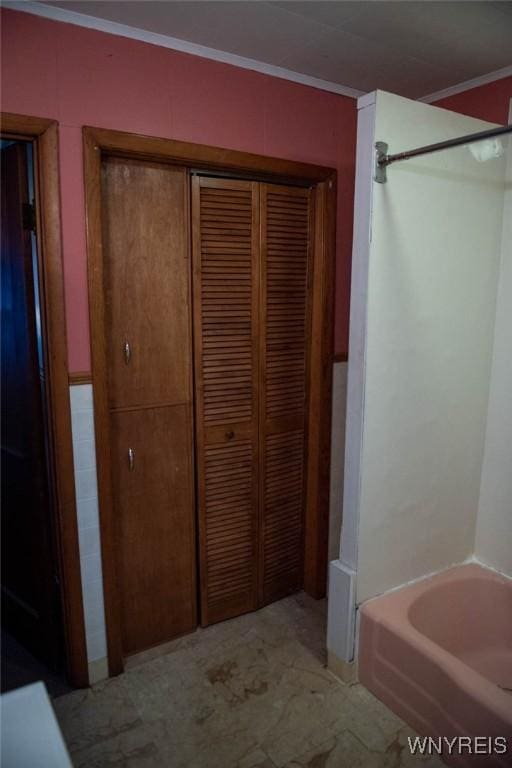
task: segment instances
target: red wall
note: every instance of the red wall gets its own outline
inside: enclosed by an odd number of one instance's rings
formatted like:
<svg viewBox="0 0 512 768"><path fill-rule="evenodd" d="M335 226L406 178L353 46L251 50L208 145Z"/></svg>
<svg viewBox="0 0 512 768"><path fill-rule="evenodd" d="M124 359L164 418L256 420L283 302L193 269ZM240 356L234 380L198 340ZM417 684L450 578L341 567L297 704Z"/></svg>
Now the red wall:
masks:
<svg viewBox="0 0 512 768"><path fill-rule="evenodd" d="M473 117L495 123L502 124L508 124L509 105L512 95L512 76L511 76L440 100L435 102L435 106L441 107Z"/></svg>
<svg viewBox="0 0 512 768"><path fill-rule="evenodd" d="M128 39L9 10L2 10L2 110L54 119L59 121L62 225L69 360L70 371L87 371L90 366L81 126L90 125L226 147L335 167L338 172L338 226L336 284L335 352L341 355L347 354L356 128L356 100L231 66ZM512 90L512 76L439 101L435 105L493 122L506 123Z"/></svg>
<svg viewBox="0 0 512 768"><path fill-rule="evenodd" d="M336 291L336 353L347 354L356 126L356 100L264 75L128 39L5 9L2 13L2 107L3 111L52 118L59 122L63 244L69 361L70 372L87 371L90 366L81 126L90 125L231 148L335 167L338 171L338 225Z"/></svg>

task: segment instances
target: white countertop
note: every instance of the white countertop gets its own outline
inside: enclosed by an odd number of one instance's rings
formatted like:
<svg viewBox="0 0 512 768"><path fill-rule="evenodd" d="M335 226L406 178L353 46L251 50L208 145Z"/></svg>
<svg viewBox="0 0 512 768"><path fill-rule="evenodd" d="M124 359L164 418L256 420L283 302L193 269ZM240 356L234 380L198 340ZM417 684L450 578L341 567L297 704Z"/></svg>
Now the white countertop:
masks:
<svg viewBox="0 0 512 768"><path fill-rule="evenodd" d="M72 768L72 764L44 684L38 682L1 695L1 768Z"/></svg>

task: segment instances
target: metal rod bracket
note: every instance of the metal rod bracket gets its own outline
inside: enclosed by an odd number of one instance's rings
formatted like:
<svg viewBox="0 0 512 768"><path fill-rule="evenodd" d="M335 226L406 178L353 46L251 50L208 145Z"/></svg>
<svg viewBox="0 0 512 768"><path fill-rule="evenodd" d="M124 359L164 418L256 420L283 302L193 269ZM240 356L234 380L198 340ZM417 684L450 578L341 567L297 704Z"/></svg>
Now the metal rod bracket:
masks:
<svg viewBox="0 0 512 768"><path fill-rule="evenodd" d="M388 144L384 142L379 141L375 143L375 157L374 161L375 165L374 170L374 180L378 183L386 183L387 179L387 167L386 163L388 150Z"/></svg>

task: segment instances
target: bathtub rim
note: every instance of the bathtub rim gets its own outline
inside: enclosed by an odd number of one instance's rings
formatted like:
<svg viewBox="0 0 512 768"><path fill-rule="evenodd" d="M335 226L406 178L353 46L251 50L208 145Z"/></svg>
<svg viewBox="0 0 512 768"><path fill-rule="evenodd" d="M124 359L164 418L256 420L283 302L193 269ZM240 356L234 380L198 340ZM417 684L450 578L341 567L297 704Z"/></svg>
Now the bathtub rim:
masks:
<svg viewBox="0 0 512 768"><path fill-rule="evenodd" d="M370 599L359 606L360 613L375 625L383 627L406 643L412 646L416 653L429 657L457 687L479 701L508 725L512 726L512 694L500 687L475 669L422 633L411 623L408 613L413 602L433 585L449 581L461 581L478 576L484 579L507 584L512 590L512 580L506 576L477 563L472 562L454 566L437 573ZM394 607L393 620L386 614L386 609L391 603ZM398 613L401 621L396 621Z"/></svg>

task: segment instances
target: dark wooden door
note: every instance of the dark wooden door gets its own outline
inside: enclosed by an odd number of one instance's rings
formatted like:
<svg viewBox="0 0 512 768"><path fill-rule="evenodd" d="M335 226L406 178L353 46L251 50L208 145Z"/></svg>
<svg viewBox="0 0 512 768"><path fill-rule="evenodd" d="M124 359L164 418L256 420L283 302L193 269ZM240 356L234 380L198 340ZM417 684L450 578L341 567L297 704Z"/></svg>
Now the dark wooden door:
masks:
<svg viewBox="0 0 512 768"><path fill-rule="evenodd" d="M258 386L259 270L258 185L252 182L194 177L193 187L194 305L195 374L196 390L196 443L201 574L201 622L206 625L257 608L258 558Z"/></svg>
<svg viewBox="0 0 512 768"><path fill-rule="evenodd" d="M108 158L102 165L102 188L105 312L113 499L116 524L116 563L120 591L123 654L128 655L171 639L196 627L196 573L194 489L192 455L193 423L192 416L190 263L188 249L188 180L185 170L168 165L143 161Z"/></svg>
<svg viewBox="0 0 512 768"><path fill-rule="evenodd" d="M309 334L309 271L311 228L310 190L249 182L196 177L193 188L194 316L196 405L196 444L200 538L201 612L203 625L248 611L299 589L303 581L303 520L305 497L305 460Z"/></svg>
<svg viewBox="0 0 512 768"><path fill-rule="evenodd" d="M63 643L53 525L53 509L50 488L51 475L46 444L45 389L43 339L44 319L38 309L37 255L30 230L27 146L22 142L15 142L2 149L1 207L1 385L2 617L2 625L39 659L55 670L63 665L62 651Z"/></svg>

